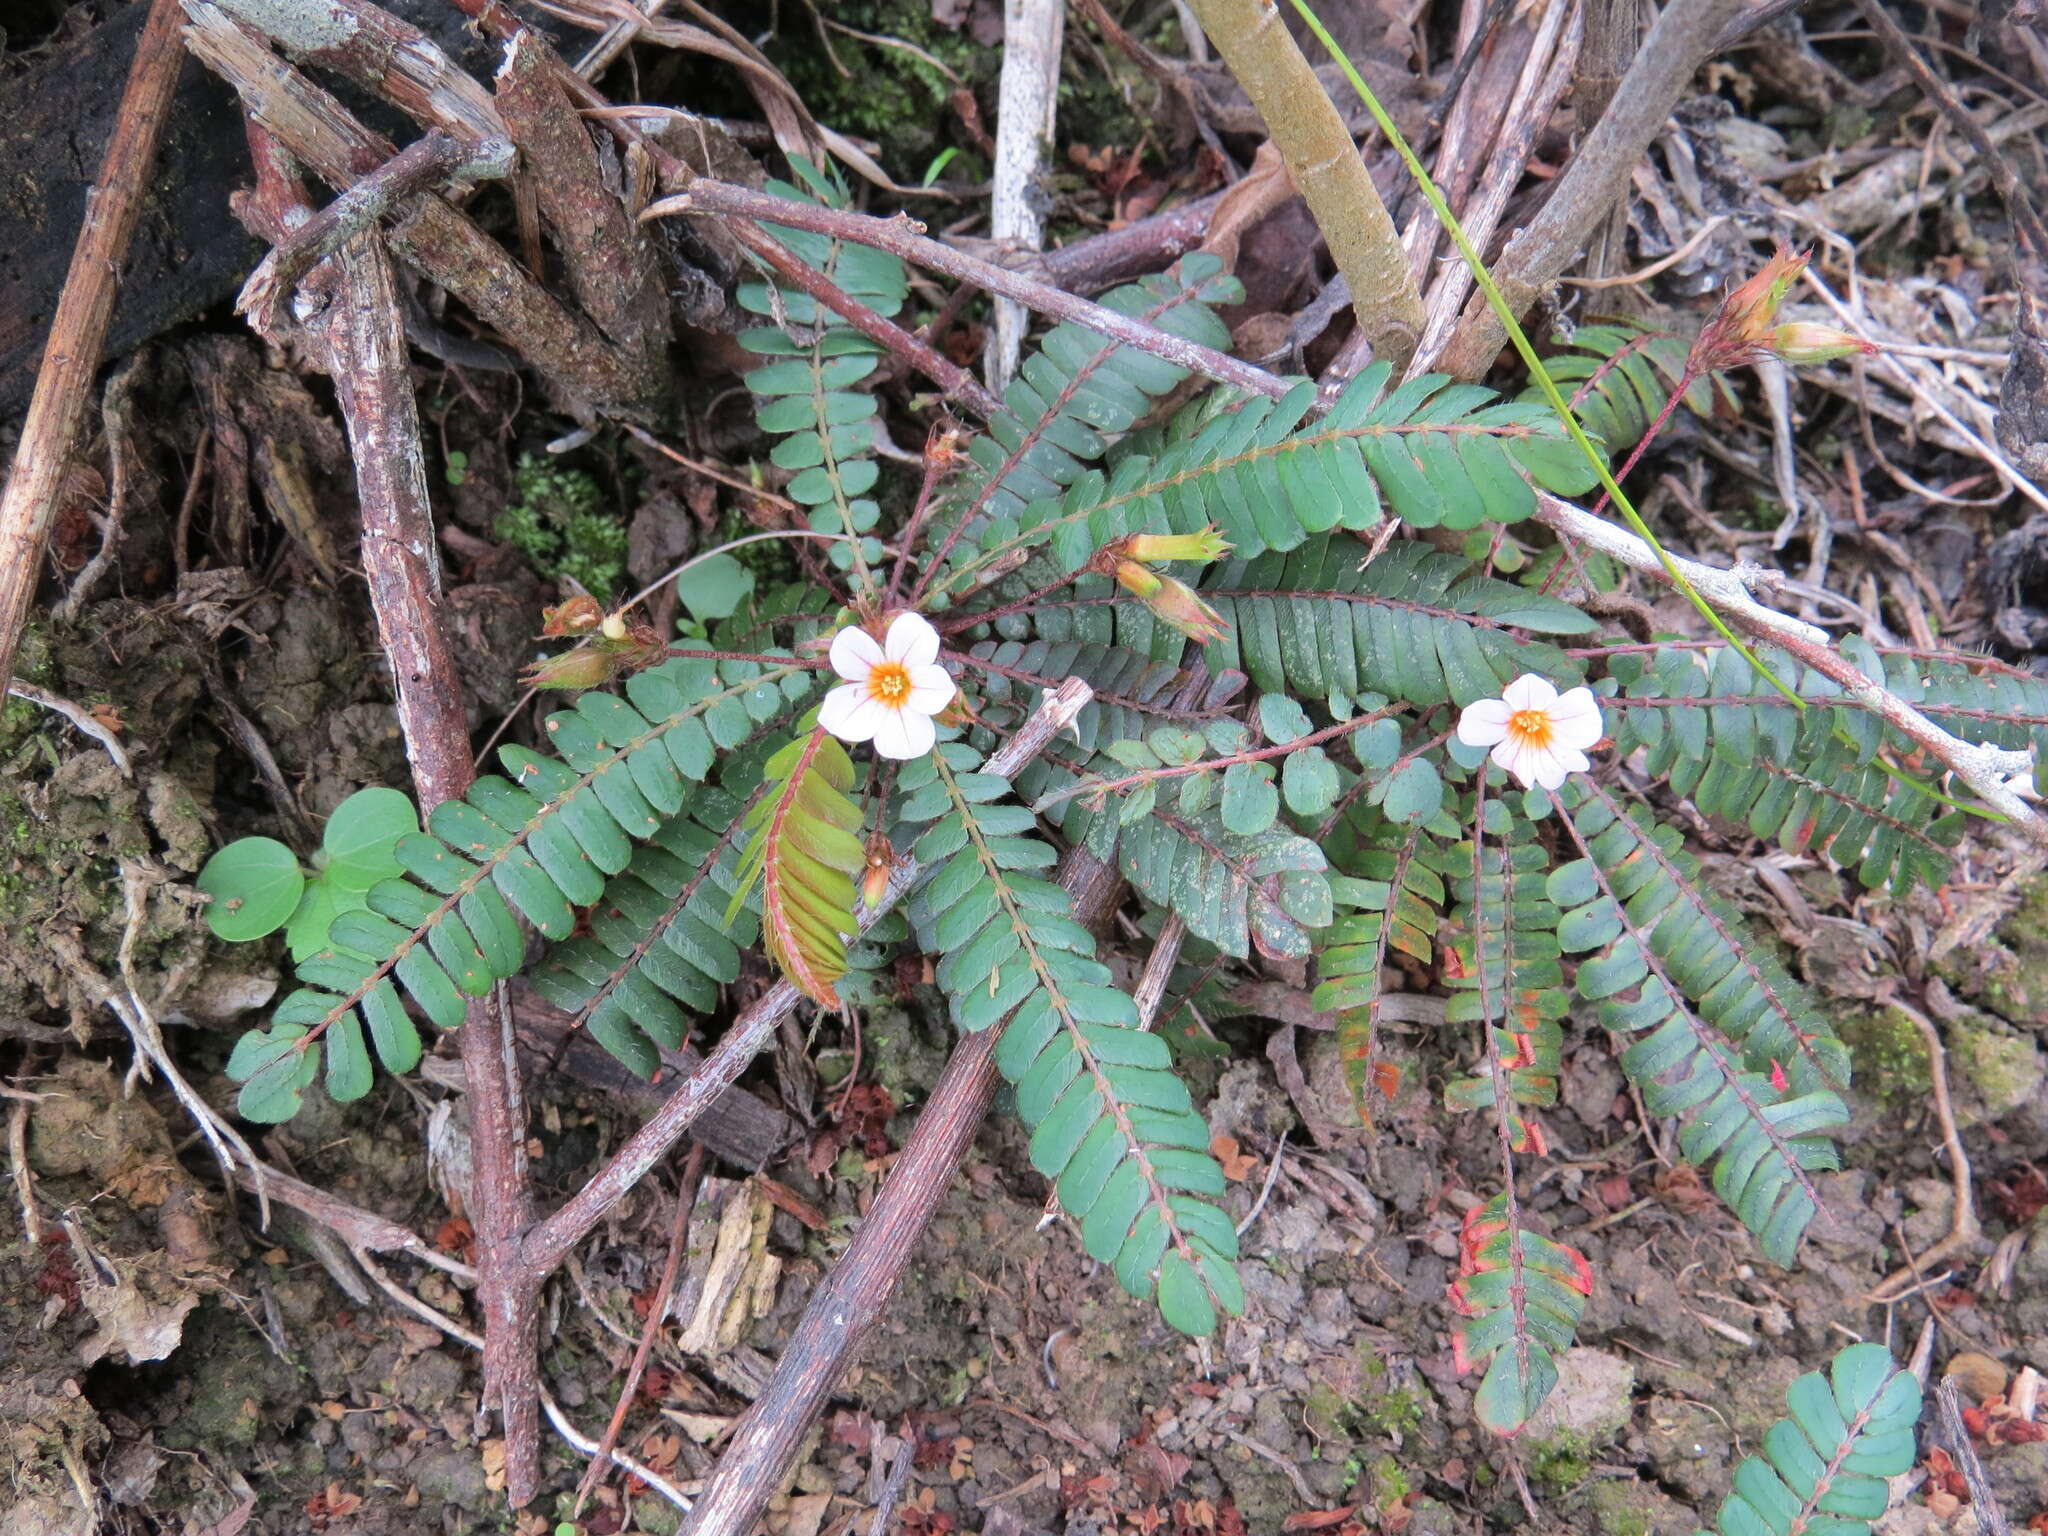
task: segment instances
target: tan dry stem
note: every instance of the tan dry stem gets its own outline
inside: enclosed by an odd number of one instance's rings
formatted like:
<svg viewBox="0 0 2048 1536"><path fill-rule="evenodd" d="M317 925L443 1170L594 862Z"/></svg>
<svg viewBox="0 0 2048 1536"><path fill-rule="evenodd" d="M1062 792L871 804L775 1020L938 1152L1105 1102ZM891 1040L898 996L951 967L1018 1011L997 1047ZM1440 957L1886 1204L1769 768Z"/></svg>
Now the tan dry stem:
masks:
<svg viewBox="0 0 2048 1536"><path fill-rule="evenodd" d="M1375 358L1405 367L1423 327L1423 305L1396 228L1337 109L1288 30L1279 7L1266 0L1191 0L1192 11L1261 115L1349 287L1357 322L1371 341Z"/></svg>

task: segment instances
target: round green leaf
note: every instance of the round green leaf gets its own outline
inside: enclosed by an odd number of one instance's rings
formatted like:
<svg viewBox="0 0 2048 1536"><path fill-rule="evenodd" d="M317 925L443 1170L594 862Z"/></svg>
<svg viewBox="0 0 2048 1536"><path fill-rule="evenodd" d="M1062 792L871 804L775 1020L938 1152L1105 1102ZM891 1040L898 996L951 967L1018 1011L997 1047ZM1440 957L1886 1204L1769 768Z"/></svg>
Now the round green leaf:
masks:
<svg viewBox="0 0 2048 1536"><path fill-rule="evenodd" d="M364 891L381 880L400 877L404 872L393 851L399 839L419 832L418 815L409 797L394 789L371 786L348 797L332 812L323 835L323 849L328 858L328 874L341 888Z"/></svg>
<svg viewBox="0 0 2048 1536"><path fill-rule="evenodd" d="M1312 732L1312 723L1300 704L1283 694L1267 693L1259 697L1257 709L1261 728L1268 739L1276 745L1284 745Z"/></svg>
<svg viewBox="0 0 2048 1536"><path fill-rule="evenodd" d="M303 961L329 947L329 930L335 918L345 911L368 910L365 892L341 886L333 877L331 868L307 882L304 893L286 926L286 939L289 953L294 962Z"/></svg>
<svg viewBox="0 0 2048 1536"><path fill-rule="evenodd" d="M218 937L231 941L250 941L271 933L290 918L305 886L305 878L293 851L273 838L243 838L215 852L198 876L197 888L212 898L206 914L209 926Z"/></svg>
<svg viewBox="0 0 2048 1536"><path fill-rule="evenodd" d="M704 559L677 578L676 584L679 597L692 616L701 622L730 617L754 588L754 576L731 555L717 554Z"/></svg>
<svg viewBox="0 0 2048 1536"><path fill-rule="evenodd" d="M1272 768L1266 762L1241 762L1231 765L1225 772L1222 783L1221 816L1225 827L1233 833L1248 836L1264 832L1273 824L1279 810L1279 797Z"/></svg>
<svg viewBox="0 0 2048 1536"><path fill-rule="evenodd" d="M1426 822L1435 816L1443 803L1443 784L1437 769L1428 759L1419 757L1411 760L1383 784L1382 810L1388 819L1400 823L1415 824Z"/></svg>

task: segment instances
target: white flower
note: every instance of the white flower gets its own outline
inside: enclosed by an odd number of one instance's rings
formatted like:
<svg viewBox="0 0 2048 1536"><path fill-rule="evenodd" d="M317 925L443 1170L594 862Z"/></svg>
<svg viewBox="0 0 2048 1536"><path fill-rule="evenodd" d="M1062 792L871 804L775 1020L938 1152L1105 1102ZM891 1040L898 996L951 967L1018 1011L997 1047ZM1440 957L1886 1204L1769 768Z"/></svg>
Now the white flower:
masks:
<svg viewBox="0 0 2048 1536"><path fill-rule="evenodd" d="M1591 765L1585 751L1601 739L1605 730L1594 694L1583 685L1560 694L1547 679L1526 673L1507 685L1501 698L1477 700L1463 710L1457 728L1458 739L1469 746L1492 746L1491 758L1527 788L1536 785L1555 791L1570 773L1588 770Z"/></svg>
<svg viewBox="0 0 2048 1536"><path fill-rule="evenodd" d="M933 748L936 733L931 717L946 707L957 691L950 675L937 664L939 634L923 617L906 611L894 618L881 644L856 625L837 632L830 647L830 664L845 682L830 691L817 711L820 726L850 744L872 740L880 756L900 760L919 758Z"/></svg>

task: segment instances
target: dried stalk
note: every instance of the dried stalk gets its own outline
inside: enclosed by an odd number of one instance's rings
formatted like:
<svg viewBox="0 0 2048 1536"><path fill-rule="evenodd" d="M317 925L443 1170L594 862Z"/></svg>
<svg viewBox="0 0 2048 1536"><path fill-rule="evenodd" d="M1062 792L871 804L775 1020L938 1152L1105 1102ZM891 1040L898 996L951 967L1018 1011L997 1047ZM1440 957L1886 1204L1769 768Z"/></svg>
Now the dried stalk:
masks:
<svg viewBox="0 0 2048 1536"><path fill-rule="evenodd" d="M459 140L476 143L507 137L506 128L484 86L455 64L427 34L368 0L321 0L316 4L281 4L274 0L214 0L223 12L274 42L292 61L327 68L381 97L425 127L440 129Z"/></svg>
<svg viewBox="0 0 2048 1536"><path fill-rule="evenodd" d="M946 397L959 402L987 421L1001 405L969 371L952 363L925 342L846 293L823 274L789 250L752 219L733 218L725 226L737 241L774 269L778 276L841 315L851 325L940 384Z"/></svg>
<svg viewBox="0 0 2048 1536"><path fill-rule="evenodd" d="M1563 274L1629 187L1633 171L1699 66L1711 56L1724 25L1742 7L1742 0L1671 0L1647 35L1610 107L1581 143L1534 219L1511 240L1492 272L1513 314L1520 318L1547 285ZM1442 362L1443 370L1463 379L1484 375L1506 340L1506 330L1482 295L1474 297Z"/></svg>
<svg viewBox="0 0 2048 1536"><path fill-rule="evenodd" d="M1065 0L1007 0L1000 76L995 158L989 228L994 239L1014 249L1037 250L1043 242L1043 223L1037 189L1042 159L1052 141L1064 28ZM983 369L990 387L999 393L1006 388L1018 365L1029 318L1027 309L1014 300L998 298L993 305L993 324L986 338Z"/></svg>
<svg viewBox="0 0 2048 1536"><path fill-rule="evenodd" d="M577 302L627 359L646 396L653 397L665 383L667 347L671 337L668 299L648 234L635 225L619 195L607 185L594 142L561 84L571 74L543 37L527 30L510 44L497 81L498 105L522 157L523 183L532 187L541 217L552 237Z"/></svg>
<svg viewBox="0 0 2048 1536"><path fill-rule="evenodd" d="M1857 0L1857 5L1895 62L1904 68L1950 122L1974 148L2005 203L2017 231L2037 260L2048 261L2048 231L2029 191L1984 128L1957 97L1953 89L1934 72L1890 13L1874 0Z"/></svg>
<svg viewBox="0 0 2048 1536"><path fill-rule="evenodd" d="M1035 310L1158 355L1179 366L1248 390L1262 392L1273 377L1260 369L1208 347L1169 336L1155 328L924 237L921 225L903 216L885 220L846 211L800 204L705 177L690 182L686 191L651 204L641 217L723 214L807 230L885 250L915 264L979 286L992 294L1013 298Z"/></svg>
<svg viewBox="0 0 2048 1536"><path fill-rule="evenodd" d="M579 1514L588 1496L610 1466L626 1416L642 1380L654 1340L667 1317L687 1239L688 1227L700 1192L706 1156L703 1144L693 1145L683 1171L672 1218L667 1255L658 1285L611 1417L577 1489L573 1513Z"/></svg>
<svg viewBox="0 0 2048 1536"><path fill-rule="evenodd" d="M1346 278L1358 324L1371 343L1375 357L1402 368L1412 354L1423 325L1422 301L1397 231L1341 116L1288 30L1281 8L1269 0L1191 0L1191 9L1264 120L1318 226L1340 273Z"/></svg>
<svg viewBox="0 0 2048 1536"><path fill-rule="evenodd" d="M643 384L596 326L558 301L472 221L436 195L423 194L399 205L386 232L391 251L470 310L571 398L570 408L586 415L595 410L635 410ZM185 38L192 52L237 90L246 111L321 180L342 193L396 155L392 145L359 124L336 99L269 51L259 36L206 0L184 0L189 20Z"/></svg>
<svg viewBox="0 0 2048 1536"><path fill-rule="evenodd" d="M475 772L454 658L440 624L440 571L401 312L389 258L372 234L354 238L313 278L333 281L334 301L323 314L326 360L348 428L363 514L362 561L382 641L394 671L399 721L423 810L463 793ZM472 1192L479 1275L478 1296L486 1320L483 1403L500 1411L505 1432L507 1495L514 1507L524 1506L538 1490L539 1417L536 1351L538 1284L521 1261L520 1235L530 1219L523 1113L510 1024L483 1001L472 1001L460 1036L475 1150Z"/></svg>
<svg viewBox="0 0 2048 1536"><path fill-rule="evenodd" d="M2008 782L2032 774L2032 752L1965 742L1868 676L1833 647L1824 631L1758 603L1749 587L1761 571L1721 570L1673 556L1673 563L1704 599L1736 625L1842 686L1845 699L1866 709L1930 753L1985 802L2031 840L2048 846L2048 824ZM1641 571L1669 579L1655 551L1634 535L1557 498L1539 492L1537 520Z"/></svg>
<svg viewBox="0 0 2048 1536"><path fill-rule="evenodd" d="M183 61L177 0L154 0L138 42L116 123L105 150L98 179L87 194L84 218L52 323L4 492L0 492L0 684L11 678L18 639L35 594L63 480L105 342L120 276L148 189L149 174Z"/></svg>
<svg viewBox="0 0 2048 1536"><path fill-rule="evenodd" d="M288 241L272 249L244 284L236 303L236 312L250 317L252 326L265 335L282 322L282 307L307 271L336 253L350 237L368 230L415 195L454 175L466 180L506 175L514 161L511 143L496 139L473 149L439 131L428 133L367 175L292 232Z"/></svg>
<svg viewBox="0 0 2048 1536"><path fill-rule="evenodd" d="M1547 9L1527 55L1476 196L1458 210L1473 246L1483 251L1491 239L1509 197L1523 175L1533 145L1568 86L1572 85L1586 18L1584 9L1562 0ZM1431 370L1450 337L1464 300L1473 286L1472 274L1462 261L1448 262L1430 291L1426 330L1408 369L1410 378ZM1562 38L1557 34L1569 9L1571 21ZM1425 209L1423 216L1435 225L1434 213Z"/></svg>

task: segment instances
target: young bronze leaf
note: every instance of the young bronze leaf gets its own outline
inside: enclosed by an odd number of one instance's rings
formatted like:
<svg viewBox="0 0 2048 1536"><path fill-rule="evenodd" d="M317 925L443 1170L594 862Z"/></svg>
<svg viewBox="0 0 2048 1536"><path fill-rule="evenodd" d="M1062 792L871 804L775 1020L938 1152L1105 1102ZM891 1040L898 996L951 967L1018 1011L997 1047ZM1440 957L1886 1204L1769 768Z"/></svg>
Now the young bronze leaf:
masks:
<svg viewBox="0 0 2048 1536"><path fill-rule="evenodd" d="M846 969L845 936L855 931L855 882L866 861L858 832L862 813L846 794L853 781L853 765L840 743L820 727L776 752L764 767L764 780L771 788L746 817L751 836L727 921L758 880L762 887L762 931L769 954L794 986L825 1007L837 1007L834 984Z"/></svg>

